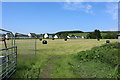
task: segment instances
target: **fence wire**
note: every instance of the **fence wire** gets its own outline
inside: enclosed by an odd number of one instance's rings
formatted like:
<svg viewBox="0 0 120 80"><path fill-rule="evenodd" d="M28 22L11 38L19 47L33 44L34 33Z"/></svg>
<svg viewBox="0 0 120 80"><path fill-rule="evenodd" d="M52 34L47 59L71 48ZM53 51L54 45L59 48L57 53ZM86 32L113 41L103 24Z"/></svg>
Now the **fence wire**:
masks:
<svg viewBox="0 0 120 80"><path fill-rule="evenodd" d="M18 55L23 55L24 59L25 58L29 56L30 57L34 57L36 54L36 39L34 38L30 38L26 39L16 39L16 44L18 48Z"/></svg>

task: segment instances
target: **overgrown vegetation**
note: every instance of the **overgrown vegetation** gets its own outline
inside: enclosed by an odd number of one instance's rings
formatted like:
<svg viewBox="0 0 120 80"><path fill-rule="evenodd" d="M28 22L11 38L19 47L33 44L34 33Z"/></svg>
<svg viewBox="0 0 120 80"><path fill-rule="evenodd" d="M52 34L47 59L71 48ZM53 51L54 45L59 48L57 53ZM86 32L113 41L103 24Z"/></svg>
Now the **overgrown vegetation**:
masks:
<svg viewBox="0 0 120 80"><path fill-rule="evenodd" d="M119 77L120 79L120 73L119 75L118 71L120 67L120 63L118 59L119 55L118 51L120 48L120 44L116 43L111 43L113 44L106 44L102 46L98 47L95 47L90 50L80 52L79 54L78 52L78 56L81 63L89 62L93 61L94 62L102 62L100 63L108 65L109 68L109 66L113 68L114 68L114 74L110 75L112 76L109 75L110 78L118 78ZM107 74L112 74L110 73L109 73Z"/></svg>

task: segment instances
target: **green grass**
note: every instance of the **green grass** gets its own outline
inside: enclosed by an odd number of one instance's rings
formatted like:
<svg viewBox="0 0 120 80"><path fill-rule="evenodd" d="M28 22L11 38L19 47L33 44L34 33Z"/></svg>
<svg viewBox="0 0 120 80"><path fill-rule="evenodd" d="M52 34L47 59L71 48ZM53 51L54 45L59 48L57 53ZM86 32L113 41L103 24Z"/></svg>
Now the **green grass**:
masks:
<svg viewBox="0 0 120 80"><path fill-rule="evenodd" d="M78 36L86 36L90 33L69 33L70 37L71 35ZM102 37L108 34L106 33L101 33L101 35Z"/></svg>
<svg viewBox="0 0 120 80"><path fill-rule="evenodd" d="M64 39L56 39L54 40L46 39L48 42L48 44L44 45L41 41L37 40L37 52L35 57L34 48L34 40L17 40L18 52L18 57L17 72L11 77L14 78L91 78L89 77L105 78L110 77L110 73L112 76L114 69L114 68L110 66L108 68L108 64L101 64L101 62L93 62L92 60L88 62L80 63L80 59L77 57L79 52L89 50L94 47L100 46L105 43L106 40L104 39L98 41L95 39L70 39L67 41L62 40ZM117 41L116 39L110 39L111 43L113 43ZM109 73L109 75L106 74Z"/></svg>
<svg viewBox="0 0 120 80"><path fill-rule="evenodd" d="M86 35L90 33L69 33L70 37L71 35L80 36L88 36Z"/></svg>
<svg viewBox="0 0 120 80"><path fill-rule="evenodd" d="M89 65L89 68L88 68L87 67L86 69L91 70L89 69L90 67L92 69L94 70L88 72L90 72L95 71L93 72L94 74L97 73L95 77L100 78L104 77L111 78L120 77L118 71L119 62L118 59L118 51L120 47L120 44L116 43L111 43L113 44L107 44L99 47L95 47L90 50L83 51L78 53L78 56L77 56L81 63L82 64L85 66L86 66L86 62L87 64L88 65ZM85 70L85 68L85 67L81 66L83 67L83 70ZM90 64L90 65L89 64L89 62ZM92 65L94 66L91 66Z"/></svg>

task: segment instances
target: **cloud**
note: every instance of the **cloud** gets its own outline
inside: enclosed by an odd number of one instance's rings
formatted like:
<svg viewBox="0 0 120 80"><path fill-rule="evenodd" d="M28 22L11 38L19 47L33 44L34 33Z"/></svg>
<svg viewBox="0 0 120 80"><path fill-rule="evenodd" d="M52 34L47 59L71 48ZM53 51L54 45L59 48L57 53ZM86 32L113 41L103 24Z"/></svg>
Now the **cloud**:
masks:
<svg viewBox="0 0 120 80"><path fill-rule="evenodd" d="M87 13L93 13L92 8L93 6L87 3L77 2L68 2L70 1L64 3L64 9L68 10L77 11L79 10Z"/></svg>
<svg viewBox="0 0 120 80"><path fill-rule="evenodd" d="M118 20L118 3L109 3L105 6L107 7L106 13L107 13L112 16L112 17L114 20Z"/></svg>

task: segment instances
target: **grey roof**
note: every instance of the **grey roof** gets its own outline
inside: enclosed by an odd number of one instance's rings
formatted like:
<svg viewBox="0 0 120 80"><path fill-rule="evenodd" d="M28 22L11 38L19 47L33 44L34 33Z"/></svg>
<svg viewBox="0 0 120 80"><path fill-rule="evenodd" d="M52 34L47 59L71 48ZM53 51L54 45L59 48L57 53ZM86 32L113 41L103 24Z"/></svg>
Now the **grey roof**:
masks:
<svg viewBox="0 0 120 80"><path fill-rule="evenodd" d="M23 34L19 33L15 33L16 37L28 37L28 35Z"/></svg>

